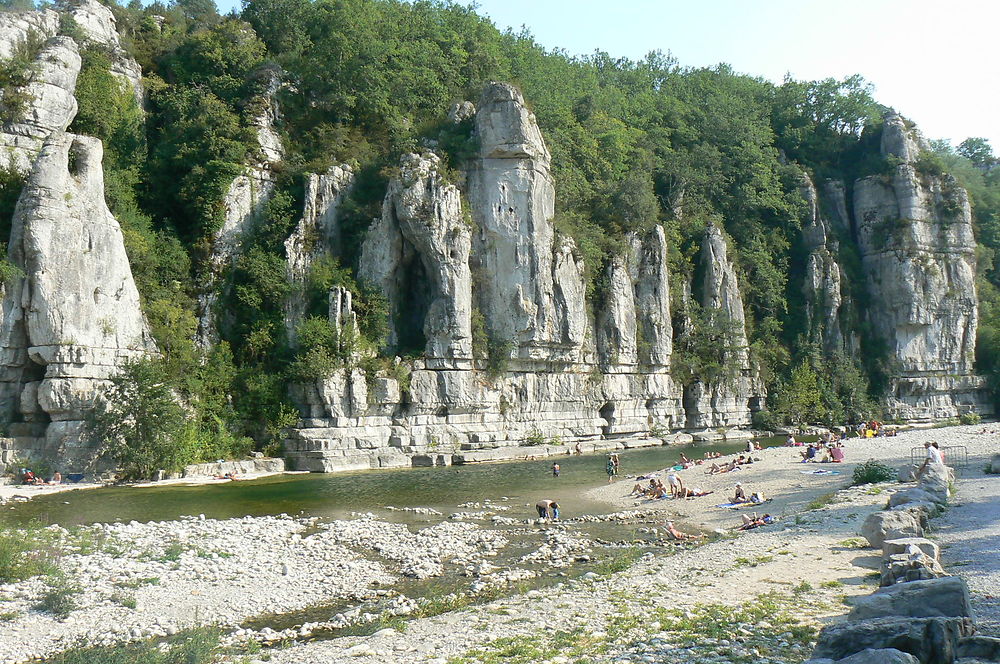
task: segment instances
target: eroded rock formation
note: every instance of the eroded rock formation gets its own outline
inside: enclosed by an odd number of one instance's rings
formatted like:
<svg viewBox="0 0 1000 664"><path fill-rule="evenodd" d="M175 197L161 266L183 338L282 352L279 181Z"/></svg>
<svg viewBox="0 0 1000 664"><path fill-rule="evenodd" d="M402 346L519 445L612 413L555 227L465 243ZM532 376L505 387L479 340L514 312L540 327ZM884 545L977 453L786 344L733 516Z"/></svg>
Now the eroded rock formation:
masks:
<svg viewBox="0 0 1000 664"><path fill-rule="evenodd" d="M410 340L401 339L397 323L422 331L425 342L422 348L428 368L471 368L472 352L471 316L472 312L472 282L469 264L472 230L463 214L459 189L445 181L440 172L440 161L438 156L409 154L403 158L399 176L390 182L381 217L371 228L363 247L359 275L362 280L378 286L389 299L391 315L390 346L396 348Z"/></svg>
<svg viewBox="0 0 1000 664"><path fill-rule="evenodd" d="M983 381L972 373L978 316L975 282L975 240L967 194L952 177L924 174L916 167L923 139L899 116L891 113L886 119L882 140L883 155L901 160L890 176L870 176L855 183L854 212L858 242L871 300L868 304L868 316L877 335L885 342L893 372L889 407L893 416L903 419L937 419L954 416L973 408L985 413L991 410L982 397Z"/></svg>
<svg viewBox="0 0 1000 664"><path fill-rule="evenodd" d="M107 378L124 362L156 351L140 307L139 297L125 252L121 229L105 204L101 141L92 138L61 133L47 139L18 201L8 257L25 275L5 287L0 343L0 403L13 435L32 439L21 444L26 451L69 459L89 451L77 449L81 422Z"/></svg>
<svg viewBox="0 0 1000 664"><path fill-rule="evenodd" d="M684 405L688 429L708 429L743 426L749 422L752 411L761 409L764 390L750 362L744 307L735 266L729 257L729 251L722 229L711 223L706 230L700 260L701 265L700 304L706 320L726 329L726 347L723 352L723 373L719 378L706 382L699 379L684 388Z"/></svg>
<svg viewBox="0 0 1000 664"><path fill-rule="evenodd" d="M0 58L6 58L36 40L42 40L42 46L35 56L27 84L19 90L7 89L2 94L21 94L26 99L21 112L0 127L0 166L14 168L27 175L46 138L56 133L65 131L76 115L77 103L74 94L82 60L76 42L69 37L57 36L60 16L54 11L0 13Z"/></svg>

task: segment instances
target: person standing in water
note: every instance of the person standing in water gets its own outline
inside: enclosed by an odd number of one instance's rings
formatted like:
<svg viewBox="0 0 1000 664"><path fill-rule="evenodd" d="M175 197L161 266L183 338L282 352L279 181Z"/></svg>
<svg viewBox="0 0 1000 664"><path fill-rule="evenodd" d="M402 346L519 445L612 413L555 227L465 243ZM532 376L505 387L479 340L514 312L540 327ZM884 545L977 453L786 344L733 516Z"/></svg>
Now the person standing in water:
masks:
<svg viewBox="0 0 1000 664"><path fill-rule="evenodd" d="M610 454L607 459L606 467L606 471L608 475L608 483L612 483L617 472L617 468L613 458Z"/></svg>
<svg viewBox="0 0 1000 664"><path fill-rule="evenodd" d="M553 463L552 466L552 473L554 477L559 477L560 475L561 469L559 464L557 463Z"/></svg>
<svg viewBox="0 0 1000 664"><path fill-rule="evenodd" d="M549 499L545 499L537 502L536 507L539 519L544 519L549 517L550 510L552 520L559 520L559 506L557 502Z"/></svg>

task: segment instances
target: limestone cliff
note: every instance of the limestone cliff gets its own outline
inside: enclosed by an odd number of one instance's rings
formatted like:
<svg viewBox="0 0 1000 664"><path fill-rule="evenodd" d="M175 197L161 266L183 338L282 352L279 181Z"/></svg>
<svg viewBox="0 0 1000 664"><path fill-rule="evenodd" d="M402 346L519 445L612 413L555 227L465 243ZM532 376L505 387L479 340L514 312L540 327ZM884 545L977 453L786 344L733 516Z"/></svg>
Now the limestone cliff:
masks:
<svg viewBox="0 0 1000 664"><path fill-rule="evenodd" d="M858 241L871 299L868 305L868 316L876 333L886 344L892 380L889 408L894 416L906 419L935 419L954 416L968 409L990 410L979 391L983 382L972 373L978 313L975 283L975 240L967 194L952 177L923 174L916 168L923 140L897 113L886 116L882 139L882 155L900 160L890 176L870 176L855 183L854 212Z"/></svg>
<svg viewBox="0 0 1000 664"><path fill-rule="evenodd" d="M285 242L285 251L288 263L288 275L292 288L285 305L285 324L289 340L295 344L296 328L304 318L306 306L303 288L310 269L317 260L325 256L340 256L339 208L354 183L354 174L350 166L343 164L332 167L324 174L308 174L306 178L303 215L292 234Z"/></svg>
<svg viewBox="0 0 1000 664"><path fill-rule="evenodd" d="M724 368L722 377L708 382L697 380L684 388L684 405L688 428L695 429L741 426L749 424L752 411L761 409L764 390L750 362L744 307L735 265L729 257L726 240L721 229L713 223L706 228L700 259L701 275L700 292L700 304L706 318L727 329L726 346L722 354Z"/></svg>
<svg viewBox="0 0 1000 664"><path fill-rule="evenodd" d="M585 306L581 291L574 282L579 274L571 251L562 251L558 263L554 259L555 235L553 224L555 191L550 171L550 157L534 116L527 108L519 91L508 84L492 83L487 86L480 101L475 122L480 151L468 173L468 193L473 218L477 227L473 239L476 272L480 275L480 304L490 335L496 339L515 342L519 358L528 359L578 361L582 354Z"/></svg>
<svg viewBox="0 0 1000 664"><path fill-rule="evenodd" d="M378 286L388 297L391 314L389 346L396 348L402 341L396 323L401 322L411 328L422 329L425 340L423 351L428 368L471 368L472 352L471 318L472 310L472 284L469 260L471 245L471 227L463 214L460 191L443 180L438 156L409 154L403 158L399 176L390 181L381 217L370 230L362 250L359 275L362 280Z"/></svg>
<svg viewBox="0 0 1000 664"><path fill-rule="evenodd" d="M0 58L10 57L13 52L37 39L42 41L42 46L35 56L26 85L18 92L27 100L21 113L0 126L0 166L11 166L25 174L29 171L46 138L67 128L77 113L77 103L74 95L77 79L81 66L81 59L76 42L70 38L58 36L59 16L53 11L0 13ZM5 90L2 94L12 94L14 90Z"/></svg>
<svg viewBox="0 0 1000 664"><path fill-rule="evenodd" d="M110 9L96 0L77 0L69 7L68 14L82 31L85 37L101 47L111 61L111 73L132 91L137 104L142 107L143 103L142 74L140 66L127 52L122 45L118 32L116 19Z"/></svg>
<svg viewBox="0 0 1000 664"><path fill-rule="evenodd" d="M198 342L204 348L218 343L218 314L217 307L223 274L239 253L242 237L250 230L274 192L276 181L275 165L283 159L283 150L275 126L281 116L275 96L281 85L280 72L270 69L262 110L253 121L256 127L259 151L244 167L244 171L231 182L223 198L223 223L213 237L212 252L204 268L204 275L198 298Z"/></svg>
<svg viewBox="0 0 1000 664"><path fill-rule="evenodd" d="M105 205L101 142L96 139L59 132L46 140L17 204L9 250L9 259L23 271L23 277L5 287L0 343L0 402L13 435L29 438L21 444L25 452L55 455L67 460L89 451L77 449L82 421L105 380L124 362L156 351L142 312L118 223Z"/></svg>
<svg viewBox="0 0 1000 664"><path fill-rule="evenodd" d="M806 326L810 341L816 344L828 354L856 350L857 343L847 317L851 304L846 285L846 276L838 260L839 245L838 234L849 236L849 219L846 213L846 201L844 187L838 182L828 180L825 184L825 200L821 201L811 177L803 176L799 190L807 206L807 214L802 230L803 249L807 252L803 293L806 305ZM832 215L825 212L823 202L833 210Z"/></svg>

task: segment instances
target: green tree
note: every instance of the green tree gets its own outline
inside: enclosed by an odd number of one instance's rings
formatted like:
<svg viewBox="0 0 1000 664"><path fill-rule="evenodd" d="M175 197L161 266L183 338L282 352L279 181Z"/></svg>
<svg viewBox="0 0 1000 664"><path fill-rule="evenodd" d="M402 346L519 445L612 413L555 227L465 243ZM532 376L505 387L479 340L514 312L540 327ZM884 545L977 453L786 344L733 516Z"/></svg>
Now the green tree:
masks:
<svg viewBox="0 0 1000 664"><path fill-rule="evenodd" d="M181 444L180 436L186 422L186 416L167 380L162 366L157 360L140 360L127 363L110 380L110 384L89 415L85 427L85 435L99 443L99 456L113 460L126 479L149 479L156 470L178 471L191 460L190 452Z"/></svg>
<svg viewBox="0 0 1000 664"><path fill-rule="evenodd" d="M774 411L788 423L798 426L811 422L823 421L826 413L820 388L819 378L808 362L802 361L794 368L788 381L779 384L778 391L774 400L775 404Z"/></svg>
<svg viewBox="0 0 1000 664"><path fill-rule="evenodd" d="M957 149L957 153L970 161L978 167L987 167L996 164L997 160L987 139L980 137L970 137L961 142Z"/></svg>

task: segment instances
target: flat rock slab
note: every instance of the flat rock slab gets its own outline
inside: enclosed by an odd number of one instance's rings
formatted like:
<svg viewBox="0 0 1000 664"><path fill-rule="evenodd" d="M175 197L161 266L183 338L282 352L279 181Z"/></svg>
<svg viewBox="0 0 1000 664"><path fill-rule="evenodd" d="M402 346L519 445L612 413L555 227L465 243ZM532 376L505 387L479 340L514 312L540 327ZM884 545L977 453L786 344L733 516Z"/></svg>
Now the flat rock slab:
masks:
<svg viewBox="0 0 1000 664"><path fill-rule="evenodd" d="M919 537L907 537L905 538L888 539L883 542L883 557L885 558L897 554L906 554L910 552L912 547L914 547L928 556L938 561L940 556L940 551L937 544L925 538Z"/></svg>
<svg viewBox="0 0 1000 664"><path fill-rule="evenodd" d="M866 538L872 547L881 549L885 540L903 537L923 537L923 531L918 518L908 511L883 511L871 514L865 521L861 529L861 535Z"/></svg>

